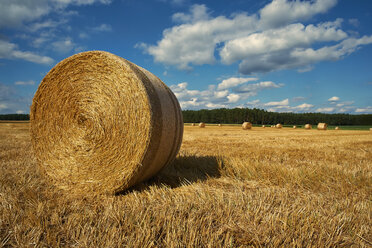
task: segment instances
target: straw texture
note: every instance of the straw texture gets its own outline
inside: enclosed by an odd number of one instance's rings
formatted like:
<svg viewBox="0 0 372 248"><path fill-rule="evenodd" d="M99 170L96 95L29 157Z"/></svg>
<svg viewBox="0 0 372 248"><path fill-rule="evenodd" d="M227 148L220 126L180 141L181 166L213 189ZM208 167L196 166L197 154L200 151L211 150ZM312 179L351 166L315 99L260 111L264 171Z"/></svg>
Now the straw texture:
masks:
<svg viewBox="0 0 372 248"><path fill-rule="evenodd" d="M245 130L251 129L252 128L252 124L249 122L244 122L242 125L242 129Z"/></svg>
<svg viewBox="0 0 372 248"><path fill-rule="evenodd" d="M204 122L200 122L199 125L200 128L205 128L205 123Z"/></svg>
<svg viewBox="0 0 372 248"><path fill-rule="evenodd" d="M318 123L317 128L319 130L327 130L327 126L329 126L325 123ZM335 130L338 130L338 127L336 127L337 129Z"/></svg>
<svg viewBox="0 0 372 248"><path fill-rule="evenodd" d="M305 129L312 129L312 125L310 124L306 124L305 127ZM319 125L318 124L318 126L319 126Z"/></svg>
<svg viewBox="0 0 372 248"><path fill-rule="evenodd" d="M43 79L34 97L30 112L31 126L31 136L34 152L41 170L54 182L56 186L74 193L79 193L90 191L97 193L113 193L124 190L151 177L163 167L174 159L182 143L183 125L181 110L177 99L167 86L158 78L144 69L126 60L107 52L97 51L91 51L74 55L58 63Z"/></svg>

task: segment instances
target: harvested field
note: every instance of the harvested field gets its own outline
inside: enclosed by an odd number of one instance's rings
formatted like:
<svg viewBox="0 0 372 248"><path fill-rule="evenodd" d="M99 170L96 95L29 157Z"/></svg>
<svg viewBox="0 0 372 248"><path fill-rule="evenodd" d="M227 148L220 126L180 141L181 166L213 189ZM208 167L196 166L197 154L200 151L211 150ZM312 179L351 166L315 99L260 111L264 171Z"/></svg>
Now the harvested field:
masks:
<svg viewBox="0 0 372 248"><path fill-rule="evenodd" d="M149 181L119 195L91 197L87 195L72 197L49 185L39 173L32 151L28 123L0 123L0 247L177 247L245 247L249 246L316 247L370 247L372 242L372 133L368 131L329 130L325 132L292 128L272 129L254 127L247 133L240 126L209 126L205 129L185 125L183 144L179 154L174 162Z"/></svg>

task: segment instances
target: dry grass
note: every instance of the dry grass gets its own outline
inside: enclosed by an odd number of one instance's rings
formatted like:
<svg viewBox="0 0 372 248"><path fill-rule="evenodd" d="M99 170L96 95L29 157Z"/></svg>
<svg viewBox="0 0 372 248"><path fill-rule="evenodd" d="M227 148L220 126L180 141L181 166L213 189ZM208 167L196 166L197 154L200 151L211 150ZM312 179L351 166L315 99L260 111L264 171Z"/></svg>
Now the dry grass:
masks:
<svg viewBox="0 0 372 248"><path fill-rule="evenodd" d="M249 133L239 127L213 126L203 129L186 126L181 152L174 162L149 182L142 184L131 190L115 196L84 197L74 198L47 184L40 175L32 154L27 124L0 123L0 247L124 247L247 247L252 246L291 247L370 247L372 243L372 134L368 131L322 131L286 128L280 130L275 129L253 128Z"/></svg>

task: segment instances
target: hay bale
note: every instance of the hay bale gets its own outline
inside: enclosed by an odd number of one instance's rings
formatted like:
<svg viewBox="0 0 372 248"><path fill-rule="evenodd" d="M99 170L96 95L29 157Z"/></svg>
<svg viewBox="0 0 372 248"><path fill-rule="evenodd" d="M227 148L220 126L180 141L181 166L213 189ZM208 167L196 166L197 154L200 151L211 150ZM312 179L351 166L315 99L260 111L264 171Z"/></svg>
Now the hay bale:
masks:
<svg viewBox="0 0 372 248"><path fill-rule="evenodd" d="M278 123L278 125L277 123L275 127L279 129L283 128L282 127L282 124Z"/></svg>
<svg viewBox="0 0 372 248"><path fill-rule="evenodd" d="M327 126L329 126L325 123L318 123L317 128L319 130L327 130ZM336 130L338 130L337 128Z"/></svg>
<svg viewBox="0 0 372 248"><path fill-rule="evenodd" d="M262 128L265 128L265 125L262 125Z"/></svg>
<svg viewBox="0 0 372 248"><path fill-rule="evenodd" d="M220 127L223 125L219 124L217 125Z"/></svg>
<svg viewBox="0 0 372 248"><path fill-rule="evenodd" d="M205 123L204 122L200 122L199 125L200 128L205 128Z"/></svg>
<svg viewBox="0 0 372 248"><path fill-rule="evenodd" d="M295 125L294 124L293 129L296 129L298 127Z"/></svg>
<svg viewBox="0 0 372 248"><path fill-rule="evenodd" d="M312 129L312 125L310 124L306 124L304 128L307 129Z"/></svg>
<svg viewBox="0 0 372 248"><path fill-rule="evenodd" d="M339 127L337 126L336 125L335 130L339 130Z"/></svg>
<svg viewBox="0 0 372 248"><path fill-rule="evenodd" d="M149 178L174 159L179 150L182 141L183 129L183 122L181 110L177 99L168 87L158 78L146 70L124 59L110 53L101 51L90 51L74 55L58 63L43 79L34 97L30 112L32 145L40 168L46 175L50 177L57 187L79 194L87 192L104 193L112 193L121 191Z"/></svg>
<svg viewBox="0 0 372 248"><path fill-rule="evenodd" d="M242 129L245 130L251 129L252 128L252 124L249 122L244 122L242 125Z"/></svg>
<svg viewBox="0 0 372 248"><path fill-rule="evenodd" d="M191 126L195 126L195 123L192 123Z"/></svg>
<svg viewBox="0 0 372 248"><path fill-rule="evenodd" d="M368 129L371 131L372 131L372 128Z"/></svg>

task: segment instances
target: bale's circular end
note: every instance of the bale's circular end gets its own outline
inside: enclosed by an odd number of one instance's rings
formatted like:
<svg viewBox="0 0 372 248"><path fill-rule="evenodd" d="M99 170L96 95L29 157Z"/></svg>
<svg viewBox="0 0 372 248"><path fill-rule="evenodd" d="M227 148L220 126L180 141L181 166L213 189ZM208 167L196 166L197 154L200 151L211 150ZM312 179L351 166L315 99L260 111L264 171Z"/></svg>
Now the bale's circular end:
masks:
<svg viewBox="0 0 372 248"><path fill-rule="evenodd" d="M312 129L312 125L310 124L306 124L304 128L309 130ZM319 125L318 124L318 126L319 126Z"/></svg>
<svg viewBox="0 0 372 248"><path fill-rule="evenodd" d="M252 128L252 124L249 122L244 122L242 125L242 129L245 130L251 129Z"/></svg>
<svg viewBox="0 0 372 248"><path fill-rule="evenodd" d="M282 128L282 124L279 123L275 125L276 128L281 129Z"/></svg>
<svg viewBox="0 0 372 248"><path fill-rule="evenodd" d="M51 178L57 187L73 192L93 191L97 193L111 193L127 189L131 186L152 176L174 159L180 147L183 131L183 122L179 103L168 87L158 78L144 69L126 60L107 52L97 51L91 51L74 55L58 63L43 79L34 97L30 112L31 126L31 135L34 152L42 171Z"/></svg>
<svg viewBox="0 0 372 248"><path fill-rule="evenodd" d="M294 125L293 128L294 129L296 129L298 127Z"/></svg>
<svg viewBox="0 0 372 248"><path fill-rule="evenodd" d="M199 124L199 128L205 128L205 123L204 122L200 122Z"/></svg>

